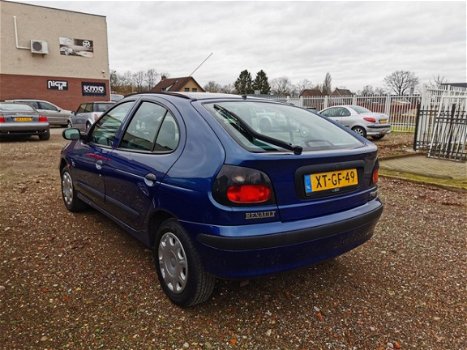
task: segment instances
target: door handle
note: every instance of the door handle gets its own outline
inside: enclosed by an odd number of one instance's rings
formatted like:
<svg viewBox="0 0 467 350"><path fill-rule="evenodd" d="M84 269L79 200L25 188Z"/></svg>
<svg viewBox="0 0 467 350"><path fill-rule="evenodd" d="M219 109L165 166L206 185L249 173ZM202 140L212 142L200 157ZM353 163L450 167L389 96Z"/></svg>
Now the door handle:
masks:
<svg viewBox="0 0 467 350"><path fill-rule="evenodd" d="M146 185L150 187L154 186L154 184L157 178L155 174L151 173L149 173L144 176L144 181Z"/></svg>
<svg viewBox="0 0 467 350"><path fill-rule="evenodd" d="M95 165L97 170L101 170L102 168L102 164L103 164L102 160L97 160Z"/></svg>

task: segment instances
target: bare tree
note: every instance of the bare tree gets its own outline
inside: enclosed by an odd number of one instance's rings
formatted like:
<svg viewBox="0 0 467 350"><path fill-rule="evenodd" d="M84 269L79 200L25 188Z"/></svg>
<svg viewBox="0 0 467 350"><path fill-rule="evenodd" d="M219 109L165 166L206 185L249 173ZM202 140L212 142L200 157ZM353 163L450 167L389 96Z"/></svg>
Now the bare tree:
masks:
<svg viewBox="0 0 467 350"><path fill-rule="evenodd" d="M220 92L222 88L220 84L219 84L214 81L210 81L203 87L205 91L210 92Z"/></svg>
<svg viewBox="0 0 467 350"><path fill-rule="evenodd" d="M440 89L444 86L442 85L447 83L447 79L439 74L435 76L433 76L433 77L426 86L429 88L436 89Z"/></svg>
<svg viewBox="0 0 467 350"><path fill-rule="evenodd" d="M307 89L311 89L313 87L312 82L307 79L304 79L300 81L295 85L295 89L298 93L299 95L303 90Z"/></svg>
<svg viewBox="0 0 467 350"><path fill-rule="evenodd" d="M146 85L147 83L148 91L149 91L155 86L159 75L155 69L148 69L144 74Z"/></svg>
<svg viewBox="0 0 467 350"><path fill-rule="evenodd" d="M365 85L360 93L362 95L367 96L371 95L375 95L375 91L373 87L370 85Z"/></svg>
<svg viewBox="0 0 467 350"><path fill-rule="evenodd" d="M222 86L220 90L220 92L225 93L232 94L236 94L237 92L233 84L227 84L223 86Z"/></svg>
<svg viewBox="0 0 467 350"><path fill-rule="evenodd" d="M293 87L289 78L287 77L279 77L281 78L276 78L271 80L271 91L272 91L274 95L281 96L288 96L292 95Z"/></svg>
<svg viewBox="0 0 467 350"><path fill-rule="evenodd" d="M417 85L418 85L419 81L413 72L405 71L395 71L389 75L384 78L385 85L397 95L404 95L414 90Z"/></svg>
<svg viewBox="0 0 467 350"><path fill-rule="evenodd" d="M328 72L325 77L323 84L322 90L323 94L328 95L330 95L332 91L331 83L332 79L330 73Z"/></svg>

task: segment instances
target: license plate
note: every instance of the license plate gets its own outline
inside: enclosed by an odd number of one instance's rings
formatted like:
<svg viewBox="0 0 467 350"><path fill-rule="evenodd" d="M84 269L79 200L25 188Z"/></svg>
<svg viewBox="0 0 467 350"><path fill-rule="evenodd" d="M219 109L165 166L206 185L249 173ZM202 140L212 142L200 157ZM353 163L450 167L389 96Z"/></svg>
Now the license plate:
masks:
<svg viewBox="0 0 467 350"><path fill-rule="evenodd" d="M344 170L326 172L307 175L304 176L305 184L305 192L309 194L321 191L338 189L350 186L358 185L358 175L356 169L346 169Z"/></svg>
<svg viewBox="0 0 467 350"><path fill-rule="evenodd" d="M386 119L381 119L380 122L380 124L385 124L389 121Z"/></svg>
<svg viewBox="0 0 467 350"><path fill-rule="evenodd" d="M16 117L15 120L17 122L30 122L34 119L31 117Z"/></svg>

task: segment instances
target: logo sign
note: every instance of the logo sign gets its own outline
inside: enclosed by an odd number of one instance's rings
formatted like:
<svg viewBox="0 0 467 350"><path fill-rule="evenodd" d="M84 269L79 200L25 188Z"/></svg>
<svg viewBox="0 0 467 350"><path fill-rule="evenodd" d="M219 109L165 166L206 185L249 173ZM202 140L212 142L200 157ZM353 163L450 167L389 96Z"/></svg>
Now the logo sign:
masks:
<svg viewBox="0 0 467 350"><path fill-rule="evenodd" d="M104 83L84 82L82 82L82 95L85 96L105 96L106 94L106 84Z"/></svg>
<svg viewBox="0 0 467 350"><path fill-rule="evenodd" d="M68 90L68 81L49 80L47 82L47 89L63 91L64 90Z"/></svg>

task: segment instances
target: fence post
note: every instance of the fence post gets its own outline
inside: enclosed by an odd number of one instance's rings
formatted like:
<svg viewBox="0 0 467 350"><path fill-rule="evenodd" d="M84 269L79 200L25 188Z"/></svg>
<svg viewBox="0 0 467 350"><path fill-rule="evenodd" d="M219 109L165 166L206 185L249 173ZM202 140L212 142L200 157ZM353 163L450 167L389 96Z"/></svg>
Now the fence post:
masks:
<svg viewBox="0 0 467 350"><path fill-rule="evenodd" d="M328 96L326 96L328 95L324 96L323 109L327 108L328 106Z"/></svg>
<svg viewBox="0 0 467 350"><path fill-rule="evenodd" d="M304 105L304 101L303 96L300 96L299 99L299 107L302 107L303 109Z"/></svg>
<svg viewBox="0 0 467 350"><path fill-rule="evenodd" d="M416 151L417 151L417 143L419 126L420 114L421 107L421 103L418 103L417 105L416 118L416 122L414 134L413 145L413 150Z"/></svg>
<svg viewBox="0 0 467 350"><path fill-rule="evenodd" d="M390 116L391 99L391 95L388 94L387 96L386 94L385 109L384 113L389 116Z"/></svg>
<svg viewBox="0 0 467 350"><path fill-rule="evenodd" d="M352 105L357 105L357 99L356 95L353 95L352 98Z"/></svg>

